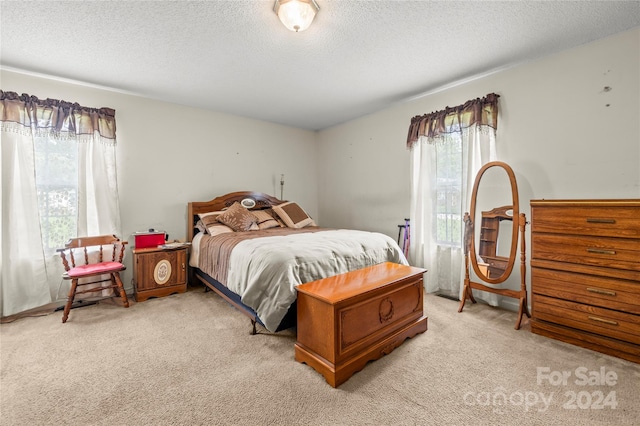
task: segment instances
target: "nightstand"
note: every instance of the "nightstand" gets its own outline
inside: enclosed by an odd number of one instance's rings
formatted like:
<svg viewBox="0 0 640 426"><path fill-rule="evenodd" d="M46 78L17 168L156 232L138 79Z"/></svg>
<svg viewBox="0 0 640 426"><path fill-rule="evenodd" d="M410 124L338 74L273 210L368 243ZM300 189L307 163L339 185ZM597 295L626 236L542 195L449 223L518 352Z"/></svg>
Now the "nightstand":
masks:
<svg viewBox="0 0 640 426"><path fill-rule="evenodd" d="M161 297L176 293L182 293L186 291L187 287L187 256L188 246L171 249L148 248L132 250L133 256L133 268L135 297L137 302L143 301L151 297Z"/></svg>

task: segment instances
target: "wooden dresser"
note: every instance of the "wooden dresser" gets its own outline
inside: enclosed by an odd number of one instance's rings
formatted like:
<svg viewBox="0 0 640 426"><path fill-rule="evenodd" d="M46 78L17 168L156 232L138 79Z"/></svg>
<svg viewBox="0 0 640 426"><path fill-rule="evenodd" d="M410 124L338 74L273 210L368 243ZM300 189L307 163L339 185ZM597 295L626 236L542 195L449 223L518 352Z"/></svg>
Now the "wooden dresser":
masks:
<svg viewBox="0 0 640 426"><path fill-rule="evenodd" d="M337 387L362 368L370 361L375 360L391 352L405 340L427 330L427 319L423 314L423 279L424 269L387 262L304 284L298 286L297 313L297 341L295 345L295 360L307 364L323 375L331 386Z"/></svg>
<svg viewBox="0 0 640 426"><path fill-rule="evenodd" d="M640 200L531 200L531 273L532 309L531 330L535 333L635 362L640 362Z"/></svg>

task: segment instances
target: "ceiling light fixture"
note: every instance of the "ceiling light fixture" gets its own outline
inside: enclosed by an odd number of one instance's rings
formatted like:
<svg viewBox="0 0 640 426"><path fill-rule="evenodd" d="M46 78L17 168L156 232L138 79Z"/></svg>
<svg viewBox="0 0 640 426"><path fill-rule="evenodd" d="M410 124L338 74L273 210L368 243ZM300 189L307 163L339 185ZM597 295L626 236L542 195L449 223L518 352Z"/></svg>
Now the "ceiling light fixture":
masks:
<svg viewBox="0 0 640 426"><path fill-rule="evenodd" d="M311 24L316 14L319 11L319 7L315 0L276 0L274 6L274 11L278 16L281 21L289 30L297 32L306 30Z"/></svg>

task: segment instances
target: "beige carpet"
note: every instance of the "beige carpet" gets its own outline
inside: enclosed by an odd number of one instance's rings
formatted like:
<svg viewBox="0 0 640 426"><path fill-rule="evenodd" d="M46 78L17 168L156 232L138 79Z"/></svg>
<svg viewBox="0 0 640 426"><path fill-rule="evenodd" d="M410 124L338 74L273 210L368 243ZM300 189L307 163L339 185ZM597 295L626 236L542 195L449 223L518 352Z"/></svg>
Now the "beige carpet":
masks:
<svg viewBox="0 0 640 426"><path fill-rule="evenodd" d="M532 334L527 323L519 332L513 329L516 314L482 305L469 305L458 315L456 302L431 295L425 296L425 309L429 319L429 331L406 342L389 355L368 365L337 389L331 388L317 372L294 360L294 332L250 336L250 321L214 294L198 288L183 294L142 302L125 309L109 302L72 310L68 323L61 324L61 312L0 325L1 382L0 424L4 425L451 425L513 424L518 425L628 425L640 423L640 366L635 364ZM609 384L581 384L583 371L596 382L603 370ZM552 380L567 371L567 382L554 385L537 373L542 368Z"/></svg>

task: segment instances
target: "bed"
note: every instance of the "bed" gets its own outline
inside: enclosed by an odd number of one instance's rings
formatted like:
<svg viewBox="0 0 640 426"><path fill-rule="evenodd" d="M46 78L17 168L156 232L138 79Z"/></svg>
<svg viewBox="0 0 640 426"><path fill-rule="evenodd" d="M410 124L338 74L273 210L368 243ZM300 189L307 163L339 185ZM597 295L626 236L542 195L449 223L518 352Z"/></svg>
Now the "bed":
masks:
<svg viewBox="0 0 640 426"><path fill-rule="evenodd" d="M297 203L278 199L260 192L240 191L220 196L209 201L188 203L187 235L192 247L189 261L191 282L200 281L206 288L214 291L250 318L253 327L252 334L256 334L256 323L271 332L277 332L295 326L297 285L388 261L408 265L399 245L389 236L376 232L318 227L312 218Z"/></svg>

